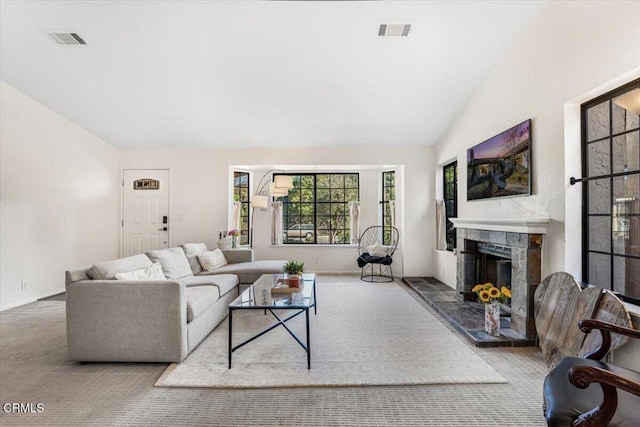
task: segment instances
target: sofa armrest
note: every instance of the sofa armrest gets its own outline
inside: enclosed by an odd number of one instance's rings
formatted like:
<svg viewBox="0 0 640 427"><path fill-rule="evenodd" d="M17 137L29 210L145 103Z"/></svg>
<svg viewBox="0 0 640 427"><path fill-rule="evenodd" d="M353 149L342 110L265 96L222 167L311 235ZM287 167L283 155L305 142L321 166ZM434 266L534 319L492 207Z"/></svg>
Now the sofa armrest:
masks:
<svg viewBox="0 0 640 427"><path fill-rule="evenodd" d="M186 287L175 281L127 281L105 280L82 280L66 286L67 343L70 359L78 361L92 361L181 362L187 354L186 305Z"/></svg>
<svg viewBox="0 0 640 427"><path fill-rule="evenodd" d="M233 264L247 262L253 262L254 258L253 249L227 249L222 251L228 264Z"/></svg>

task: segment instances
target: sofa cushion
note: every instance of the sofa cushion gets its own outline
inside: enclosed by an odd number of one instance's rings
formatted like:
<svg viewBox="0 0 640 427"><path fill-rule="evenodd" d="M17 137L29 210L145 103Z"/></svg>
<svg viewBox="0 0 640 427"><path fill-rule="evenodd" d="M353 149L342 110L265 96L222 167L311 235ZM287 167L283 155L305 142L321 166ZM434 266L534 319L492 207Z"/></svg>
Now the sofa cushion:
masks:
<svg viewBox="0 0 640 427"><path fill-rule="evenodd" d="M185 253L191 267L193 274L196 274L202 271L202 268L198 259L198 255L208 251L208 249L205 243L188 243L180 245Z"/></svg>
<svg viewBox="0 0 640 427"><path fill-rule="evenodd" d="M233 274L238 276L239 283L248 284L252 284L263 274L275 274L282 273L282 269L286 261L282 260L262 260L258 261L228 264L212 271L204 271L198 274L199 277L210 275Z"/></svg>
<svg viewBox="0 0 640 427"><path fill-rule="evenodd" d="M202 266L202 270L211 271L223 266L227 264L227 260L220 249L215 249L215 250L198 255L198 260Z"/></svg>
<svg viewBox="0 0 640 427"><path fill-rule="evenodd" d="M132 256L115 260L103 262L95 264L87 271L87 275L94 280L112 280L116 278L116 274L129 272L150 266L152 263L146 255L142 254L138 254Z"/></svg>
<svg viewBox="0 0 640 427"><path fill-rule="evenodd" d="M190 322L204 312L216 302L219 298L219 294L218 289L214 286L198 286L194 287L191 287L186 290L187 316L187 322Z"/></svg>
<svg viewBox="0 0 640 427"><path fill-rule="evenodd" d="M167 280L163 273L161 263L153 263L152 265L141 269L130 272L122 273L116 273L116 279L119 280Z"/></svg>
<svg viewBox="0 0 640 427"><path fill-rule="evenodd" d="M167 279L177 279L188 276L193 274L188 260L182 248L178 247L151 251L145 254L154 262L159 262L162 266L163 271Z"/></svg>
<svg viewBox="0 0 640 427"><path fill-rule="evenodd" d="M187 288L203 286L215 286L219 292L219 297L224 295L236 287L239 283L238 276L231 274L217 274L215 275L204 275L192 276L179 279L179 282L184 284Z"/></svg>

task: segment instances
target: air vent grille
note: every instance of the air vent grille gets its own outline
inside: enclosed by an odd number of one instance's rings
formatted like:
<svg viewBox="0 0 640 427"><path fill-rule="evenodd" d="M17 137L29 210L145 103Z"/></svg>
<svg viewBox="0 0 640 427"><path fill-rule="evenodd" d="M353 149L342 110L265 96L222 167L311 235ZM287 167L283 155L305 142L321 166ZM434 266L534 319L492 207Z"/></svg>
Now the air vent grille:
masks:
<svg viewBox="0 0 640 427"><path fill-rule="evenodd" d="M57 44L62 45L72 46L76 45L86 45L86 43L77 33L65 32L49 32L47 33Z"/></svg>
<svg viewBox="0 0 640 427"><path fill-rule="evenodd" d="M393 37L400 36L404 37L408 36L411 28L411 24L380 24L378 36L385 37Z"/></svg>

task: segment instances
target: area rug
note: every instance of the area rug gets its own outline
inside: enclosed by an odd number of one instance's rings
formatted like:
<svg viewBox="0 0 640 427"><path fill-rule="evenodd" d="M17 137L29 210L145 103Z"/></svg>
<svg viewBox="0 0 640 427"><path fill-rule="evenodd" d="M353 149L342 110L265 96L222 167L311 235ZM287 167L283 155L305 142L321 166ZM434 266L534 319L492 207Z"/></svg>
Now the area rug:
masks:
<svg viewBox="0 0 640 427"><path fill-rule="evenodd" d="M228 369L228 319L223 322L180 364L171 364L156 382L155 386L172 387L252 388L323 386L401 385L481 383L507 383L505 379L419 303L398 283L366 283L345 276L339 280L322 275L317 282L318 311L316 316L311 310L311 369L307 369L306 353L281 326L234 352L232 369ZM253 310L234 312L234 345L273 323L274 319L271 314ZM304 342L305 336L304 314L287 323Z"/></svg>

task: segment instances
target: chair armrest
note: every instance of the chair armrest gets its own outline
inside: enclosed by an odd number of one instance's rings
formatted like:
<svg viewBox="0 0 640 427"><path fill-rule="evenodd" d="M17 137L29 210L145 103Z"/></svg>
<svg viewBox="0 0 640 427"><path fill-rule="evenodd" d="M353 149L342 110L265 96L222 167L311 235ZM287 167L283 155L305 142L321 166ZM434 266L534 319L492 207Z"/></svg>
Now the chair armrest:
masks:
<svg viewBox="0 0 640 427"><path fill-rule="evenodd" d="M618 405L617 388L640 397L640 383L634 381L609 371L597 367L589 366L575 366L569 370L568 374L570 382L578 388L585 389L592 383L596 383L600 384L603 394L603 400L601 404L588 412L581 414L574 423L574 426L607 425L614 415Z"/></svg>
<svg viewBox="0 0 640 427"><path fill-rule="evenodd" d="M578 324L581 331L585 333L589 333L594 329L601 331L602 340L602 344L592 352L583 357L594 360L601 360L609 352L611 345L611 332L635 338L640 338L640 331L628 328L614 324L594 319L580 320Z"/></svg>
<svg viewBox="0 0 640 427"><path fill-rule="evenodd" d="M228 249L226 250L222 250L223 254L225 258L229 264L234 264L246 262L253 262L254 258L253 249Z"/></svg>
<svg viewBox="0 0 640 427"><path fill-rule="evenodd" d="M176 281L128 281L106 280L83 280L66 285L67 340L70 359L81 361L116 361L155 362L166 361L179 362L187 356L186 315L186 286Z"/></svg>

